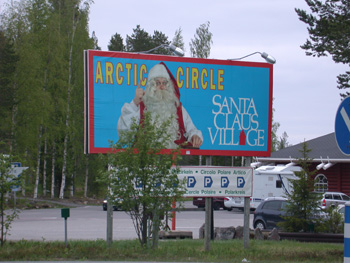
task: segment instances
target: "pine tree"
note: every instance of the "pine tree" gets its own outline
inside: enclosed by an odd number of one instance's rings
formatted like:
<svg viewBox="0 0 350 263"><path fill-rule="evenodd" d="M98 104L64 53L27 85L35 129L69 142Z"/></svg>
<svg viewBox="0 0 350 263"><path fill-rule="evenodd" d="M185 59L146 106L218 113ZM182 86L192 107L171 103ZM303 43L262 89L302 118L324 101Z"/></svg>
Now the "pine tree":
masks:
<svg viewBox="0 0 350 263"><path fill-rule="evenodd" d="M287 215L284 222L281 223L282 228L290 232L307 232L314 231L314 225L320 224L319 218L316 217L319 213L320 195L313 192L314 188L314 182L312 178L316 171L310 171L310 166L312 162L312 159L308 157L311 150L307 148L307 143L304 142L300 151L301 155L297 163L303 169L299 172L294 172L298 179L290 181L293 190L289 193L287 193L288 203L284 209Z"/></svg>
<svg viewBox="0 0 350 263"><path fill-rule="evenodd" d="M306 55L311 56L318 57L330 55L335 63L341 63L350 65L350 47L349 43L350 33L350 20L349 16L350 4L349 0L327 0L323 1L315 0L305 0L312 12L308 14L305 10L299 9L295 9L301 21L308 25L308 31L310 38L301 47L306 51ZM338 88L342 90L350 88L350 71L348 71L338 76ZM345 97L350 94L347 90L340 96Z"/></svg>
<svg viewBox="0 0 350 263"><path fill-rule="evenodd" d="M117 34L113 35L109 43L108 48L109 51L125 51L125 48L123 43L123 39L120 34L116 33Z"/></svg>

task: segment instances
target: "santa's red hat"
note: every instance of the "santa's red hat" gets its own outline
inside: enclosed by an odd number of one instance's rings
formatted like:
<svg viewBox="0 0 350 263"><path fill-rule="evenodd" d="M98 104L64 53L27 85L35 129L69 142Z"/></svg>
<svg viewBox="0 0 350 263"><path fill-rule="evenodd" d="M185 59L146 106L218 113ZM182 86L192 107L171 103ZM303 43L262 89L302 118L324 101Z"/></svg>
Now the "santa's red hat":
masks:
<svg viewBox="0 0 350 263"><path fill-rule="evenodd" d="M175 94L179 101L180 101L180 95L179 88L177 84L177 82L172 74L165 64L162 62L158 64L157 64L153 67L151 69L148 76L148 81L149 81L154 78L160 77L165 78L171 81L172 81L174 89ZM183 117L182 112L182 108L181 101L177 107L177 120L179 125L180 139L173 141L177 144L182 146L183 147L188 147L193 145L189 142L188 143L184 135L186 132L184 125ZM144 112L145 106L143 102L141 102L140 105L140 118L142 122L142 120L144 116L143 114Z"/></svg>
<svg viewBox="0 0 350 263"><path fill-rule="evenodd" d="M172 81L176 97L180 100L180 95L179 88L177 84L177 82L174 77L170 71L164 63L165 62L160 62L162 63L157 64L150 69L148 76L148 80L154 79L159 77L168 79L168 80Z"/></svg>

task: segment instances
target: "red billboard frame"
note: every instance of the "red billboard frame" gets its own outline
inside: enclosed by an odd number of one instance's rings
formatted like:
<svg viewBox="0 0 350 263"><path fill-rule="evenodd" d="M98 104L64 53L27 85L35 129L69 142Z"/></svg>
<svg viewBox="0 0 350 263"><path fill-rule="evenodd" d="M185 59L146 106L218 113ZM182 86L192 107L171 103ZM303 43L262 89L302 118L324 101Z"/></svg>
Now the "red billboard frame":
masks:
<svg viewBox="0 0 350 263"><path fill-rule="evenodd" d="M94 80L94 59L100 57L134 60L157 61L184 63L191 63L204 65L209 65L250 68L263 68L268 70L268 77L269 81L267 89L268 95L268 105L267 130L266 149L262 151L260 150L239 150L193 149L180 149L182 155L200 155L237 156L270 156L271 148L272 107L273 95L273 65L268 63L236 61L212 59L189 58L183 57L157 55L143 54L137 53L117 52L103 51L89 50L85 52L84 60L85 72L85 111L85 134L84 132L85 142L84 144L86 153L106 153L111 151L111 147L101 147L96 145L95 136L95 106L94 97L95 93ZM170 152L170 150L165 150L164 152Z"/></svg>

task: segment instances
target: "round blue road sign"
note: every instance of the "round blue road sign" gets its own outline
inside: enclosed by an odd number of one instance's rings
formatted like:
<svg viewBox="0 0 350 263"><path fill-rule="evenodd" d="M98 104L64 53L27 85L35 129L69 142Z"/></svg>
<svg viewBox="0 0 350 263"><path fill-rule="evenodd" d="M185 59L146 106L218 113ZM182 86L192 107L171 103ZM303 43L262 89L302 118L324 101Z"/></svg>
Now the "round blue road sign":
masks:
<svg viewBox="0 0 350 263"><path fill-rule="evenodd" d="M336 114L335 123L335 134L337 143L340 150L346 155L350 155L350 96L346 98L340 103L340 104Z"/></svg>

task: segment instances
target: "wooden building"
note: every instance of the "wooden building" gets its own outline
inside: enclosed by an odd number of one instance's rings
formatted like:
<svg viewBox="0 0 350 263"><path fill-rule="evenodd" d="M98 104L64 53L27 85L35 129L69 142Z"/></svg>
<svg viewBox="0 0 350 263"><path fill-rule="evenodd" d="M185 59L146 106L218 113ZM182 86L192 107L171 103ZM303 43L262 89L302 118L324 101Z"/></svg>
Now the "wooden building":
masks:
<svg viewBox="0 0 350 263"><path fill-rule="evenodd" d="M342 192L350 196L350 156L345 155L339 150L334 133L331 133L326 135L307 141L307 148L311 150L308 155L312 160L311 170L317 170L314 177L315 185L315 191L320 192L333 191ZM258 157L253 164L259 166L268 164L273 165L284 164L295 165L298 159L302 158L301 150L303 149L303 143L300 143L275 152L272 152L270 157Z"/></svg>

